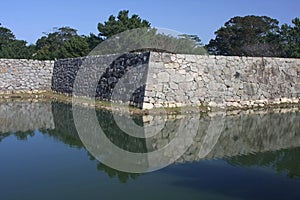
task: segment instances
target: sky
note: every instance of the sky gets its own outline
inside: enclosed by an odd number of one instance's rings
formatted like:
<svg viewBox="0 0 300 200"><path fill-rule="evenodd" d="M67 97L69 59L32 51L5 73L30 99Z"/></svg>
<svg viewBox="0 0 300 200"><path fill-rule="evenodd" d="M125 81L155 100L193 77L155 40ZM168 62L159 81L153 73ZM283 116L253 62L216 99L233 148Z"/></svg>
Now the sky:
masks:
<svg viewBox="0 0 300 200"><path fill-rule="evenodd" d="M152 0L92 0L80 1L74 0L70 1L66 0L50 0L46 1L22 0L1 0L0 7L0 23L5 27L10 28L18 39L22 39L34 44L38 38L42 37L44 32L51 32L54 27L68 26L77 29L79 34L87 35L90 33L98 34L97 23L106 21L110 15L117 15L120 10L129 10L130 14L138 14L141 18L149 21L153 27L172 29L181 33L198 35L204 44L208 43L210 39L215 37L214 32L220 28L227 21L231 18L237 16L256 15L260 16L265 15L279 20L280 24L286 23L291 24L292 19L296 17L300 17L300 1L296 0L216 0Z"/></svg>

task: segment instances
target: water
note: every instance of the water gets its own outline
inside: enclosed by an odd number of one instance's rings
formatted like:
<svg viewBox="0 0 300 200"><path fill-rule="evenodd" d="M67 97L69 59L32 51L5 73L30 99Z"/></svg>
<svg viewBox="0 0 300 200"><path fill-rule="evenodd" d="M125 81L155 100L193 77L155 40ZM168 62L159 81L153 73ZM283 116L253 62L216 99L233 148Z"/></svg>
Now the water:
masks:
<svg viewBox="0 0 300 200"><path fill-rule="evenodd" d="M11 103L0 103L0 199L6 200L15 199L158 199L300 199L300 112L263 112L251 114L242 113L235 115L198 116L200 121L198 133L193 139L193 143L181 158L171 165L160 170L148 173L127 173L115 170L94 159L94 155L87 151L79 137L74 124L71 106L66 104L46 102L34 103ZM121 148L134 152L149 152L160 148L175 137L174 132L183 118L196 117L191 115L180 117L168 116L161 135L146 140L132 137L125 134L113 122L111 113L107 111L98 111L97 117L104 130L107 137L115 144ZM136 123L143 124L150 117L133 116Z"/></svg>

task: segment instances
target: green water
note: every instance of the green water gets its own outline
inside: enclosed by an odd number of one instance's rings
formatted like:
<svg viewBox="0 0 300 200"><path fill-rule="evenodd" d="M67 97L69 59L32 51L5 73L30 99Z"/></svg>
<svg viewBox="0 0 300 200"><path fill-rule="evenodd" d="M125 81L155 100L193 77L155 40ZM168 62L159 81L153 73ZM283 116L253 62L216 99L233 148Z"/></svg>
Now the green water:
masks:
<svg viewBox="0 0 300 200"><path fill-rule="evenodd" d="M0 200L21 199L163 199L300 199L300 112L295 112L244 114L240 114L233 116L199 116L200 123L198 132L194 142L184 155L173 164L160 170L149 173L138 174L121 172L113 169L96 160L93 155L86 150L77 133L74 123L71 106L60 103L0 103ZM107 137L115 144L121 148L134 152L140 152L155 151L153 145L163 139L173 139L172 134L183 118L169 117L164 127L163 137L153 138L149 141L124 134L115 124L111 113L107 111L97 111L97 117ZM209 152L203 158L198 156L203 140L208 133L218 135L209 148ZM137 124L143 125L143 121L141 116L132 116ZM219 122L223 123L218 129L214 129Z"/></svg>

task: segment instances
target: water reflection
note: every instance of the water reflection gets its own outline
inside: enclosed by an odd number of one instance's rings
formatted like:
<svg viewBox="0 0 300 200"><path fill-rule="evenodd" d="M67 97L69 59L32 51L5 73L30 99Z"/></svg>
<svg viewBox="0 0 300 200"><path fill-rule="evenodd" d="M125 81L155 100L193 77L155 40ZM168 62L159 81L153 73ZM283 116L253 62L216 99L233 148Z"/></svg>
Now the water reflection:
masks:
<svg viewBox="0 0 300 200"><path fill-rule="evenodd" d="M297 112L278 112L246 114L242 113L239 114L226 116L222 114L211 116L199 116L200 124L197 134L193 139L193 143L181 158L176 161L178 163L192 162L205 159L223 159L231 165L238 166L261 166L271 168L281 174L285 174L289 177L300 177L300 165L299 161L300 149L300 114ZM19 140L26 140L26 137L34 137L34 130L38 130L44 134L50 136L63 143L75 148L85 148L82 143L75 128L71 105L55 102L11 102L0 104L0 142L13 133ZM178 128L179 124L183 118L193 117L193 115L179 116L162 116L166 121L162 130L160 133L147 139L130 136L123 132L116 124L113 119L113 115L108 111L102 110L97 112L98 120L106 135L114 144L121 148L131 152L152 152L165 146L176 137L175 132ZM131 179L135 179L138 175L118 171L108 167L99 162L97 169L106 173L111 177L117 177L121 182L125 182ZM137 124L147 124L151 120L151 116L132 116ZM95 159L92 155L87 153L91 160ZM129 117L120 115L119 117ZM192 127L193 123L188 126Z"/></svg>
<svg viewBox="0 0 300 200"><path fill-rule="evenodd" d="M280 174L286 174L288 177L293 178L300 177L300 161L299 157L300 153L300 148L298 147L299 148L286 149L274 151L267 152L261 153L263 152L258 152L254 154L245 155L241 155L230 158L224 159L230 164L236 166L248 166L246 167L261 166L271 168L276 171Z"/></svg>

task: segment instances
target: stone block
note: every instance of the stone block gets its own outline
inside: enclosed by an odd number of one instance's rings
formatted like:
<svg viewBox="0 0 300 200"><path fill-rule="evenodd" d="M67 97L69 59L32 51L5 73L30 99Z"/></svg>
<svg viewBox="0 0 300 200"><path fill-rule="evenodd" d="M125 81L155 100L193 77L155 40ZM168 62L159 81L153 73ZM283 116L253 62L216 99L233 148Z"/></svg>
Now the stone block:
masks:
<svg viewBox="0 0 300 200"><path fill-rule="evenodd" d="M150 109L154 108L154 105L151 103L143 103L143 104L142 108L145 109Z"/></svg>
<svg viewBox="0 0 300 200"><path fill-rule="evenodd" d="M181 83L185 81L185 76L181 74L176 73L175 75L170 78L176 83Z"/></svg>
<svg viewBox="0 0 300 200"><path fill-rule="evenodd" d="M177 90L178 88L178 84L172 81L172 82L169 83L171 89L173 90Z"/></svg>
<svg viewBox="0 0 300 200"><path fill-rule="evenodd" d="M161 72L160 74L159 72L157 76L158 82L163 82L161 83L168 82L169 82L170 78L170 75L166 72Z"/></svg>

